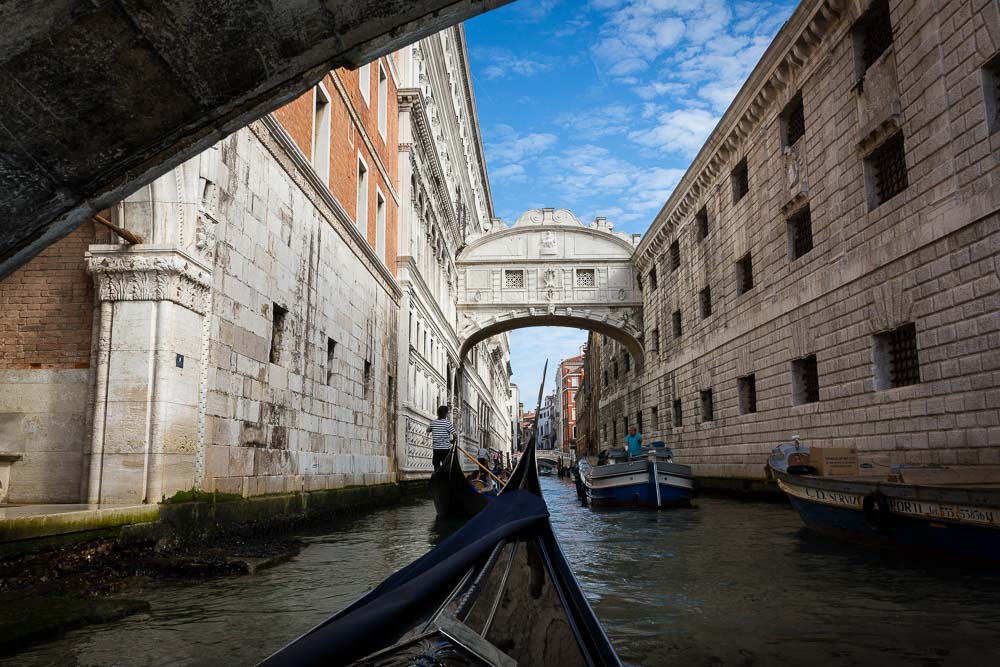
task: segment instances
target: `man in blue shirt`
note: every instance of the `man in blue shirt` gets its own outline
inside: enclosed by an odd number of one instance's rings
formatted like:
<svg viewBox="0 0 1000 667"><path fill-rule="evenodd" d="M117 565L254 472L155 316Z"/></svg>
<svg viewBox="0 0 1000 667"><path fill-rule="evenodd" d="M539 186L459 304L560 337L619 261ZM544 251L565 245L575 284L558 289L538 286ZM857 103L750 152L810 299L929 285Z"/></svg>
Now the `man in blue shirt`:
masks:
<svg viewBox="0 0 1000 667"><path fill-rule="evenodd" d="M637 429L634 425L629 427L629 431L625 438L628 453L630 457L637 457L641 455L642 451L642 435L637 433Z"/></svg>

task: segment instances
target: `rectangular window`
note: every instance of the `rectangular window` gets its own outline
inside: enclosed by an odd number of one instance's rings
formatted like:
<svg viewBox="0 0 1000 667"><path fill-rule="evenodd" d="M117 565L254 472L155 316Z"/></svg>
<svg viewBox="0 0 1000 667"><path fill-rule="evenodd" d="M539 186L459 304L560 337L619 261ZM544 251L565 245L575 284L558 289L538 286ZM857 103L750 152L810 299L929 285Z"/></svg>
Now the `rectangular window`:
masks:
<svg viewBox="0 0 1000 667"><path fill-rule="evenodd" d="M378 124L378 130L384 141L387 135L388 103L388 85L386 73L380 61L378 68L377 108Z"/></svg>
<svg viewBox="0 0 1000 667"><path fill-rule="evenodd" d="M908 323L891 331L876 335L874 352L876 372L876 390L882 390L916 384L920 382L918 355L915 324Z"/></svg>
<svg viewBox="0 0 1000 667"><path fill-rule="evenodd" d="M372 387L372 363L367 359L364 363L363 380L363 393L365 397L369 396L369 393Z"/></svg>
<svg viewBox="0 0 1000 667"><path fill-rule="evenodd" d="M700 398L702 422L710 422L714 420L713 393L711 389L708 389L700 391Z"/></svg>
<svg viewBox="0 0 1000 667"><path fill-rule="evenodd" d="M652 339L652 347L654 352L659 352L660 332L658 328L654 328L651 333Z"/></svg>
<svg viewBox="0 0 1000 667"><path fill-rule="evenodd" d="M983 69L982 75L983 85L983 90L987 121L987 125L990 133L1000 132L1000 54L991 60Z"/></svg>
<svg viewBox="0 0 1000 667"><path fill-rule="evenodd" d="M806 205L790 217L787 222L787 230L789 258L793 261L805 255L813 249L813 242L810 206Z"/></svg>
<svg viewBox="0 0 1000 667"><path fill-rule="evenodd" d="M649 275L649 281L651 289L657 289L658 287L657 275L655 267L650 270Z"/></svg>
<svg viewBox="0 0 1000 667"><path fill-rule="evenodd" d="M320 84L314 88L314 109L312 155L312 164L317 175L324 184L329 186L330 150L331 145L330 130L331 124L330 99L325 90Z"/></svg>
<svg viewBox="0 0 1000 667"><path fill-rule="evenodd" d="M609 385L609 378L608 371L604 369L603 374L603 385L606 387L610 386Z"/></svg>
<svg viewBox="0 0 1000 667"><path fill-rule="evenodd" d="M904 139L902 132L898 132L871 153L865 161L870 175L868 180L871 190L869 201L870 211L900 193L908 187L908 179L905 161Z"/></svg>
<svg viewBox="0 0 1000 667"><path fill-rule="evenodd" d="M386 228L386 202L379 188L376 186L376 243L375 247L377 255L383 263L388 263L385 256Z"/></svg>
<svg viewBox="0 0 1000 667"><path fill-rule="evenodd" d="M699 291L699 297L700 315L703 320L711 316L712 312L712 300L710 287L707 286Z"/></svg>
<svg viewBox="0 0 1000 667"><path fill-rule="evenodd" d="M654 406L652 409L652 421L651 426L654 431L658 428L659 424L658 415L658 407Z"/></svg>
<svg viewBox="0 0 1000 667"><path fill-rule="evenodd" d="M270 363L278 364L282 361L283 341L287 318L287 310L274 302L272 305L272 326L269 359Z"/></svg>
<svg viewBox="0 0 1000 667"><path fill-rule="evenodd" d="M359 68L359 85L361 96L367 105L370 105L370 90L371 76L370 63L367 63Z"/></svg>
<svg viewBox="0 0 1000 667"><path fill-rule="evenodd" d="M732 172L731 177L734 204L739 201L749 192L749 184L747 158L743 158L737 165Z"/></svg>
<svg viewBox="0 0 1000 667"><path fill-rule="evenodd" d="M875 0L867 11L856 23L853 30L856 54L858 63L857 68L860 79L865 73L893 43L892 28L888 0Z"/></svg>
<svg viewBox="0 0 1000 667"><path fill-rule="evenodd" d="M787 147L793 146L805 134L805 129L804 108L801 93L798 93L786 106L781 115L781 125L784 130L783 145Z"/></svg>
<svg viewBox="0 0 1000 667"><path fill-rule="evenodd" d="M576 284L577 287L586 288L592 288L596 287L596 269L577 269L575 274Z"/></svg>
<svg viewBox="0 0 1000 667"><path fill-rule="evenodd" d="M671 274L680 268L681 259L679 243L679 240L675 240L670 247L670 268Z"/></svg>
<svg viewBox="0 0 1000 667"><path fill-rule="evenodd" d="M672 407L672 421L674 427L682 427L683 423L682 407L682 403L680 399L674 399Z"/></svg>
<svg viewBox="0 0 1000 667"><path fill-rule="evenodd" d="M754 284L752 258L750 253L748 253L737 261L736 268L737 294L742 295L754 288Z"/></svg>
<svg viewBox="0 0 1000 667"><path fill-rule="evenodd" d="M757 401L755 375L751 374L738 379L738 398L740 414L749 414L757 412Z"/></svg>
<svg viewBox="0 0 1000 667"><path fill-rule="evenodd" d="M672 314L672 322L673 338L677 339L681 337L682 333L682 329L681 310L675 310Z"/></svg>
<svg viewBox="0 0 1000 667"><path fill-rule="evenodd" d="M623 364L624 368L624 372L629 372L631 367L630 364L630 356L627 351L623 351L622 354Z"/></svg>
<svg viewBox="0 0 1000 667"><path fill-rule="evenodd" d="M367 236L368 214L368 169L362 158L359 155L357 169L357 190L356 213L356 223L366 237Z"/></svg>
<svg viewBox="0 0 1000 667"><path fill-rule="evenodd" d="M617 360L613 360L613 376L615 380L619 380L619 365Z"/></svg>
<svg viewBox="0 0 1000 667"><path fill-rule="evenodd" d="M818 368L816 355L810 355L804 358L792 360L792 391L793 405L797 405L818 402L819 398Z"/></svg>
<svg viewBox="0 0 1000 667"><path fill-rule="evenodd" d="M334 373L336 354L336 342L333 338L328 338L327 343L326 368L326 383L328 386L332 385Z"/></svg>
<svg viewBox="0 0 1000 667"><path fill-rule="evenodd" d="M710 231L709 224L709 219L707 210L707 206L703 206L698 212L695 217L697 233L697 237L699 241L703 241L708 236Z"/></svg>
<svg viewBox="0 0 1000 667"><path fill-rule="evenodd" d="M643 432L643 418L642 420L643 415L642 411L637 412L636 421L637 433L642 434Z"/></svg>
<svg viewBox="0 0 1000 667"><path fill-rule="evenodd" d="M525 278L523 270L504 270L504 285L505 289L524 289L525 285Z"/></svg>
<svg viewBox="0 0 1000 667"><path fill-rule="evenodd" d="M607 439L607 426L605 423L601 428L601 437L602 441L606 441Z"/></svg>

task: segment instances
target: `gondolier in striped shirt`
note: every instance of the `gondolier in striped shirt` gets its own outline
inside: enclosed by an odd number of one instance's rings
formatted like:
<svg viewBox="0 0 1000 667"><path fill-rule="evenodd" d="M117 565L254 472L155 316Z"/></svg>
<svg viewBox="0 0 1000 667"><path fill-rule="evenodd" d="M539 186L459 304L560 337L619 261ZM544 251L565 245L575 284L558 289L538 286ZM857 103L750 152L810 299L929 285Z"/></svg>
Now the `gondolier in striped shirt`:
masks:
<svg viewBox="0 0 1000 667"><path fill-rule="evenodd" d="M456 437L456 429L448 417L450 410L448 406L443 405L438 407L437 412L438 418L430 422L427 428L432 438L432 461L435 472L444 461Z"/></svg>

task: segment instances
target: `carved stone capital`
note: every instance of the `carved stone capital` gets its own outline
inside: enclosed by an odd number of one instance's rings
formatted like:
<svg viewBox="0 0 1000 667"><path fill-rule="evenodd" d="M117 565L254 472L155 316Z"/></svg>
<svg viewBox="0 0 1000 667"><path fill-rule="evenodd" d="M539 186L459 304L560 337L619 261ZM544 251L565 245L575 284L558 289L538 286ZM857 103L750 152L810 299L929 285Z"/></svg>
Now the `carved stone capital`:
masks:
<svg viewBox="0 0 1000 667"><path fill-rule="evenodd" d="M197 258L177 248L142 245L123 249L116 245L111 246L93 245L86 254L87 270L93 277L99 298L103 301L171 301L200 314L206 314L208 307L208 297L211 284L211 270Z"/></svg>

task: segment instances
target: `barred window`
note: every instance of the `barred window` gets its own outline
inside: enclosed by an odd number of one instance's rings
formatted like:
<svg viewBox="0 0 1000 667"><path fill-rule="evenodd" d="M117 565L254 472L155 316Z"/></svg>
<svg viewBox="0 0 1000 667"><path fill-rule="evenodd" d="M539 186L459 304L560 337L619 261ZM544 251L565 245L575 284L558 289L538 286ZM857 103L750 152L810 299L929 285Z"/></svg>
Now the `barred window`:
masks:
<svg viewBox="0 0 1000 667"><path fill-rule="evenodd" d="M682 329L681 310L675 310L672 315L672 322L673 336L675 339L681 337L682 333Z"/></svg>
<svg viewBox="0 0 1000 667"><path fill-rule="evenodd" d="M797 405L818 402L819 398L818 368L816 355L810 355L804 358L792 360L792 382L793 404Z"/></svg>
<svg viewBox="0 0 1000 667"><path fill-rule="evenodd" d="M506 289L523 289L525 286L525 278L523 270L504 270L504 285Z"/></svg>
<svg viewBox="0 0 1000 667"><path fill-rule="evenodd" d="M732 172L731 176L733 192L733 199L734 203L740 201L749 191L748 167L746 158L743 158Z"/></svg>
<svg viewBox="0 0 1000 667"><path fill-rule="evenodd" d="M892 330L875 336L876 389L881 390L916 384L920 382L919 365L915 324L909 323Z"/></svg>
<svg viewBox="0 0 1000 667"><path fill-rule="evenodd" d="M681 261L679 242L679 240L675 240L670 247L670 271L673 272L679 269Z"/></svg>
<svg viewBox="0 0 1000 667"><path fill-rule="evenodd" d="M576 287L591 288L596 287L596 273L595 269L576 269Z"/></svg>
<svg viewBox="0 0 1000 667"><path fill-rule="evenodd" d="M755 378L755 374L751 374L738 379L738 398L740 414L748 414L757 412L757 398Z"/></svg>
<svg viewBox="0 0 1000 667"><path fill-rule="evenodd" d="M709 227L709 219L707 209L707 207L703 206L696 215L697 237L700 242L708 236L710 230Z"/></svg>
<svg viewBox="0 0 1000 667"><path fill-rule="evenodd" d="M712 313L712 300L710 287L706 286L699 293L700 314L702 319L708 318Z"/></svg>
<svg viewBox="0 0 1000 667"><path fill-rule="evenodd" d="M806 205L788 219L787 226L788 243L790 260L795 260L810 252L813 248L813 242L810 207Z"/></svg>
<svg viewBox="0 0 1000 667"><path fill-rule="evenodd" d="M654 289L658 289L658 284L657 275L655 267L650 270L649 275L650 288Z"/></svg>
<svg viewBox="0 0 1000 667"><path fill-rule="evenodd" d="M905 159L904 139L902 132L897 132L894 136L888 139L867 158L871 176L870 183L874 189L871 209L887 201L907 188L908 180Z"/></svg>
<svg viewBox="0 0 1000 667"><path fill-rule="evenodd" d="M674 399L672 407L672 421L674 427L680 427L683 425L682 404L681 399Z"/></svg>
<svg viewBox="0 0 1000 667"><path fill-rule="evenodd" d="M892 44L893 40L891 19L887 0L875 0L869 9L859 20L855 25L854 33L857 46L857 52L860 58L860 70L862 75Z"/></svg>
<svg viewBox="0 0 1000 667"><path fill-rule="evenodd" d="M737 289L737 294L741 295L751 290L754 284L752 258L750 253L748 253L737 261L736 267Z"/></svg>
<svg viewBox="0 0 1000 667"><path fill-rule="evenodd" d="M700 391L700 396L702 420L704 422L709 422L714 421L713 393L712 389L708 389Z"/></svg>
<svg viewBox="0 0 1000 667"><path fill-rule="evenodd" d="M804 108L802 100L801 93L799 93L788 104L782 114L782 119L785 131L784 146L792 146L805 134L805 127Z"/></svg>

